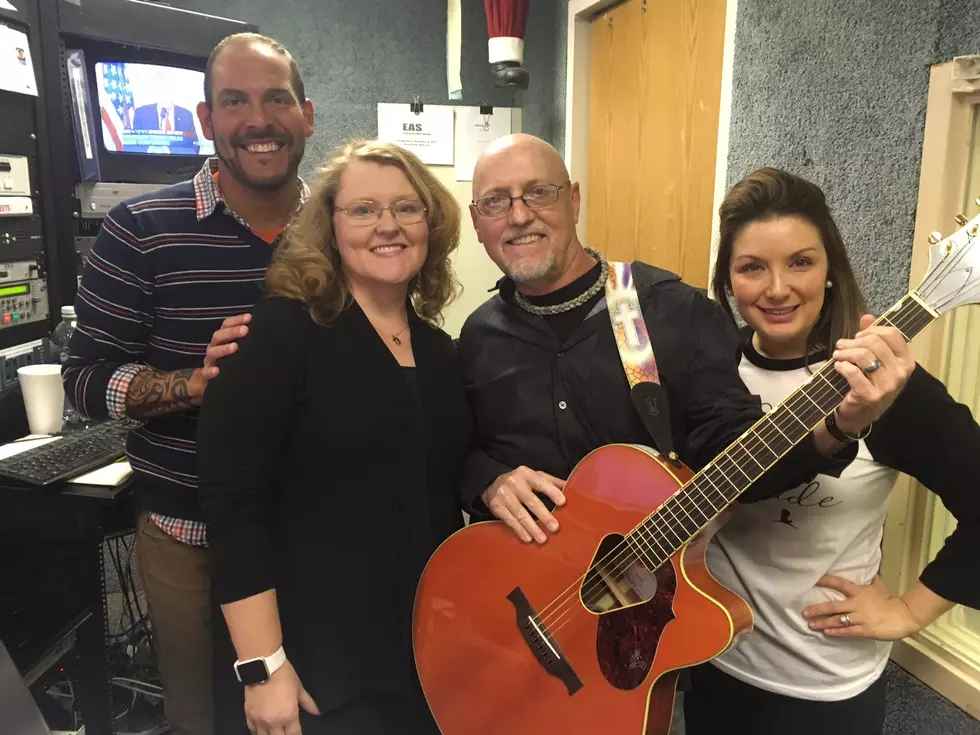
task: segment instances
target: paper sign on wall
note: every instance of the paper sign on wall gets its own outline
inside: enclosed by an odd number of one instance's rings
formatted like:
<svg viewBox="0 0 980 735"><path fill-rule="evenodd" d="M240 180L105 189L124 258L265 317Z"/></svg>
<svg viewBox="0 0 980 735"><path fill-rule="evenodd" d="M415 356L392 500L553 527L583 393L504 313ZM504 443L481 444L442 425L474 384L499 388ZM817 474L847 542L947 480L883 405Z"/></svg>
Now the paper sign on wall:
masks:
<svg viewBox="0 0 980 735"><path fill-rule="evenodd" d="M0 89L33 96L38 95L27 34L4 25L0 25Z"/></svg>
<svg viewBox="0 0 980 735"><path fill-rule="evenodd" d="M431 165L454 165L454 119L452 106L424 105L421 113L414 112L408 103L378 103L378 136L379 140L397 144L419 156L423 163Z"/></svg>
<svg viewBox="0 0 980 735"><path fill-rule="evenodd" d="M480 107L458 106L456 110L455 155L456 181L471 181L475 162L492 141L512 133L511 108L492 108L492 113L488 110L482 112Z"/></svg>

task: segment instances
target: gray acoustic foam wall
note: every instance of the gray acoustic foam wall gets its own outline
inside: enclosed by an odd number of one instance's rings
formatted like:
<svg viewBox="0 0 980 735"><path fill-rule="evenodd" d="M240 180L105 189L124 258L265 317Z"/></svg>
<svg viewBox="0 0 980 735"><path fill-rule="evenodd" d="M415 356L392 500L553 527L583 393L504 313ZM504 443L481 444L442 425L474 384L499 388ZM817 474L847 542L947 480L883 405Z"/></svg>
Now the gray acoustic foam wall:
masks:
<svg viewBox="0 0 980 735"><path fill-rule="evenodd" d="M309 97L315 102L316 132L309 144L301 172L307 175L337 147L351 137L374 137L377 133L377 102L410 102L416 93L425 104L449 104L446 68L447 0L193 0L169 0L172 6L243 20L258 25L261 32L283 42L299 63ZM530 72L530 89L519 94L495 88L487 57L487 27L483 1L462 0L462 59L463 105L521 106L524 110L524 130L554 142L564 131L564 87L561 91L562 105L556 105L556 66L564 77L564 33L558 34L559 19L567 12L564 0L531 0L525 43L525 66Z"/></svg>
<svg viewBox="0 0 980 735"><path fill-rule="evenodd" d="M551 141L560 152L564 153L566 113L565 114L566 96L567 64L567 42L568 10L566 2L560 2L556 19L557 34L555 48L555 74L553 108L552 118L554 126Z"/></svg>
<svg viewBox="0 0 980 735"><path fill-rule="evenodd" d="M752 169L770 164L804 176L824 189L847 244L852 264L873 310L878 314L907 292L930 66L955 56L980 52L980 0L805 0L738 0L730 139L727 182L731 186Z"/></svg>

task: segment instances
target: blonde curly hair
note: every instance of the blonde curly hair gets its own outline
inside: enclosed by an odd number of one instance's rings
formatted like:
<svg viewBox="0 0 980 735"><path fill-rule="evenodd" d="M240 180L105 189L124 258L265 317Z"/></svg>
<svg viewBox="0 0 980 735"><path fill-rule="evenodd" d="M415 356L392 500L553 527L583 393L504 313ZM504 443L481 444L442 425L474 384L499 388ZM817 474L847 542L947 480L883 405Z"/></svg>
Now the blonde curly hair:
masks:
<svg viewBox="0 0 980 735"><path fill-rule="evenodd" d="M268 295L296 299L306 305L315 322L328 325L351 303L352 297L341 266L334 225L336 196L343 173L354 161L370 161L383 165L395 166L403 172L427 209L426 217L429 231L428 252L421 270L409 283L409 296L418 315L432 324L440 325L442 309L458 295L460 286L450 263L450 255L459 245L461 211L452 194L437 180L416 155L394 144L379 141L353 140L340 147L318 170L310 197L285 234L275 252L266 279Z"/></svg>

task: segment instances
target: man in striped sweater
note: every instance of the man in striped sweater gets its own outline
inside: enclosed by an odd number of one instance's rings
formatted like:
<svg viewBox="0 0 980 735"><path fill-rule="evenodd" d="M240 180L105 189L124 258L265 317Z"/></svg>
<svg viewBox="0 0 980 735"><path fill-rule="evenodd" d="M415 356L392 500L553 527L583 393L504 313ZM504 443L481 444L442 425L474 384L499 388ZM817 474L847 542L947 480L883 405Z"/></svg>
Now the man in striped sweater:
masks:
<svg viewBox="0 0 980 735"><path fill-rule="evenodd" d="M313 112L296 63L280 43L252 33L226 38L212 53L205 73L205 100L197 110L205 136L215 142L216 154L193 179L117 205L107 216L87 262L76 300L78 324L62 374L67 395L80 412L93 418L138 419L145 423L130 433L126 452L136 475L135 498L140 512L135 545L153 626L167 714L174 735L207 735L213 731L209 561L206 533L197 499L195 444L197 410L209 380L217 374L216 361L236 348L232 342L247 333L245 313L260 299L264 276L279 236L309 193L297 172L307 139L313 132Z"/></svg>

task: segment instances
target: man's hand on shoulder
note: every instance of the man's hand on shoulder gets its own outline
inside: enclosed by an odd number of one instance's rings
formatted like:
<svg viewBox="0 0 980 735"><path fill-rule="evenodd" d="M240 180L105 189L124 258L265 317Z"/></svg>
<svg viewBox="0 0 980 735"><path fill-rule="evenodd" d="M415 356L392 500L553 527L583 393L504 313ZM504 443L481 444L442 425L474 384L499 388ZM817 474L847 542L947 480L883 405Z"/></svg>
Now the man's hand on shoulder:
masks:
<svg viewBox="0 0 980 735"><path fill-rule="evenodd" d="M247 325L251 319L251 314L246 313L238 316L226 318L220 327L213 335L206 352L203 369L203 376L206 380L210 380L217 376L219 372L217 365L218 360L234 353L238 347L237 341L249 334Z"/></svg>
<svg viewBox="0 0 980 735"><path fill-rule="evenodd" d="M559 524L536 493L546 495L557 507L566 503L563 491L565 481L544 472L522 466L500 476L481 493L481 499L496 518L506 523L523 542L530 543L532 539L541 544L546 542L547 536L541 528L541 523L553 533L559 531Z"/></svg>

